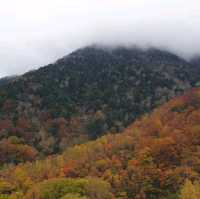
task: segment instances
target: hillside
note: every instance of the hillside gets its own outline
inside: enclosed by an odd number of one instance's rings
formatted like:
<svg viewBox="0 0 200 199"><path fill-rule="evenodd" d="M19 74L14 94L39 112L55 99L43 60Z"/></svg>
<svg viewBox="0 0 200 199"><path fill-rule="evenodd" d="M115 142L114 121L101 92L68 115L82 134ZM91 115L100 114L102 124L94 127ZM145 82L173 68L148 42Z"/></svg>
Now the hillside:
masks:
<svg viewBox="0 0 200 199"><path fill-rule="evenodd" d="M77 143L82 143L90 139L94 139L108 132L120 132L138 117L148 112L169 99L184 92L197 84L199 80L199 68L191 64L171 53L155 49L142 50L135 48L121 48L107 49L91 46L76 51L54 63L18 77L1 86L0 93L0 142L2 146L9 143L8 149L2 149L0 153L0 164L7 163L18 163L28 160L33 160L38 157L42 157L46 155L63 151L64 149Z"/></svg>
<svg viewBox="0 0 200 199"><path fill-rule="evenodd" d="M15 80L17 77L18 76L10 76L6 77L0 78L0 87L6 86L5 85L10 83L10 82Z"/></svg>
<svg viewBox="0 0 200 199"><path fill-rule="evenodd" d="M77 193L90 199L107 199L111 198L126 199L172 199L178 199L179 191L185 180L200 181L200 169L199 165L200 161L200 124L200 89L193 89L192 91L165 104L148 116L143 117L126 128L122 134L108 135L93 141L68 149L61 155L49 157L46 160L23 164L16 167L12 167L5 169L0 172L1 180L0 193L9 199L9 195L13 197L18 193L18 198L22 197L29 199L58 199L63 197L66 193ZM88 185L91 179L95 185L90 187L86 192L81 193L77 186L83 181ZM71 192L69 190L69 180L71 183ZM194 193L190 193L191 199ZM99 198L95 196L100 193ZM85 189L83 184L81 189ZM105 195L100 195L105 192Z"/></svg>

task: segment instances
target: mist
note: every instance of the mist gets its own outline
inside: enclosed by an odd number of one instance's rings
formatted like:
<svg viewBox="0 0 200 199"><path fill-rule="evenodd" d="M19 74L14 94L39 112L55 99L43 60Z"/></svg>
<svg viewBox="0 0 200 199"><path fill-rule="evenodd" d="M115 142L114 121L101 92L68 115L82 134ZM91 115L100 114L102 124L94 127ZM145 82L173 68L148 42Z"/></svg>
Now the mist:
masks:
<svg viewBox="0 0 200 199"><path fill-rule="evenodd" d="M196 0L185 1L181 0L150 0L152 1L143 0L53 0L49 1L45 0L0 0L0 77L9 75L20 74L55 61L55 60L64 56L78 48L93 44L116 46L119 45L129 46L136 45L142 47L154 47L168 50L181 56L187 59L200 54L200 2Z"/></svg>

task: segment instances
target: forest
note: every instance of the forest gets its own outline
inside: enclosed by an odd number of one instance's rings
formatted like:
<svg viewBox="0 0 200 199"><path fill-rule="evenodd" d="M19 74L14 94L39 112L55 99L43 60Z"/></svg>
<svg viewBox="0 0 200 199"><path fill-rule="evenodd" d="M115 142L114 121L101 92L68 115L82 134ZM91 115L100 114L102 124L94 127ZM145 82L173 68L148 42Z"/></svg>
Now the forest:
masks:
<svg viewBox="0 0 200 199"><path fill-rule="evenodd" d="M30 0L0 0L0 199L200 199L200 36L200 0L151 0Z"/></svg>
<svg viewBox="0 0 200 199"><path fill-rule="evenodd" d="M43 158L47 156L63 152L69 147L89 141L94 140L108 133L122 132L127 127L138 118L171 99L199 85L200 73L198 62L189 62L172 53L163 50L153 49L144 50L137 48L127 48L121 47L114 49L106 49L95 46L90 46L75 51L52 64L43 67L37 70L31 71L21 76L14 76L0 80L0 166L5 163L12 164L16 164L24 162Z"/></svg>
<svg viewBox="0 0 200 199"><path fill-rule="evenodd" d="M0 172L0 198L5 199L19 199L23 198L32 199L101 199L170 199L197 199L200 195L200 141L200 88L195 88L183 95L175 98L156 109L150 114L146 114L131 124L120 134L115 134L111 133L96 140L92 141L66 149L62 154L52 155L42 160L38 160L31 162L21 163L17 165L4 165ZM21 147L17 140L14 139L7 142L15 143ZM27 149L22 151L27 155L24 151L31 151Z"/></svg>

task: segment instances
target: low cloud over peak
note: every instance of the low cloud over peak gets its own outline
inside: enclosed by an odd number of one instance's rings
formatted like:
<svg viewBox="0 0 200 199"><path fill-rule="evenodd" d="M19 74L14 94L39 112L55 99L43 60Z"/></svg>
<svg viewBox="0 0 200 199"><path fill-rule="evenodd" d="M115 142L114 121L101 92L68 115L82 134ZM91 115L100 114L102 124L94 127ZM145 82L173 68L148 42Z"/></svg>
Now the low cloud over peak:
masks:
<svg viewBox="0 0 200 199"><path fill-rule="evenodd" d="M0 10L0 76L16 74L19 74L46 64L52 62L78 48L94 43L104 45L123 45L128 46L135 45L143 47L150 47L163 48L171 51L187 59L197 54L200 54L200 42L199 38L200 32L200 1L194 0L183 2L183 0L167 0L169 1L155 0L150 1L144 0L83 0L54 0L50 1L30 0L29 1L23 0L0 0L1 5Z"/></svg>

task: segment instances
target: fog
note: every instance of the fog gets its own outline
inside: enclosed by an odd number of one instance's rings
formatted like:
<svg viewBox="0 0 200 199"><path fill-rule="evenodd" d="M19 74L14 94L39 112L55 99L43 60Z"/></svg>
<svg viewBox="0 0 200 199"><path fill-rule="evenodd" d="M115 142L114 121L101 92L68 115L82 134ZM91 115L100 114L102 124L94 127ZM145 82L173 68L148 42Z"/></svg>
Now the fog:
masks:
<svg viewBox="0 0 200 199"><path fill-rule="evenodd" d="M163 48L173 52L187 59L195 55L200 53L200 4L199 0L189 0L191 1L178 0L85 0L0 0L0 77L8 75L21 74L29 70L35 69L41 66L52 62L78 48L91 44L112 45L123 45L128 46L135 45L143 47L152 47Z"/></svg>

